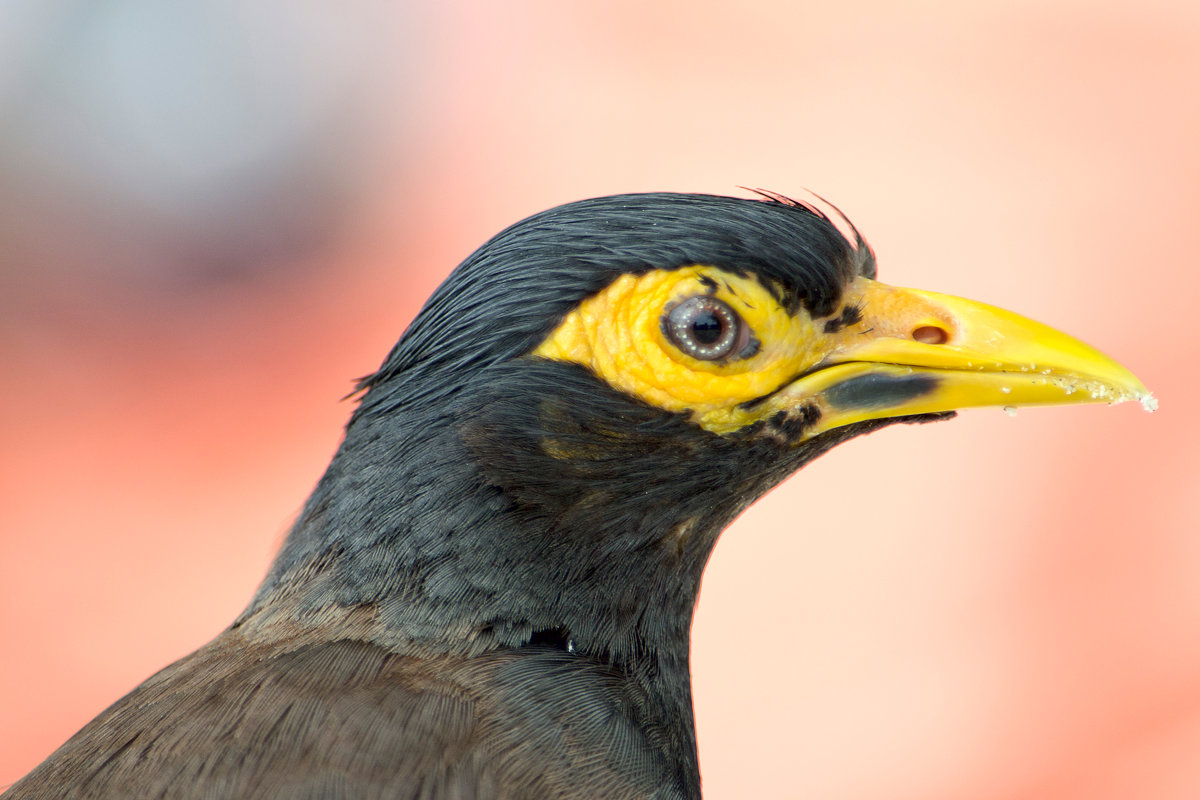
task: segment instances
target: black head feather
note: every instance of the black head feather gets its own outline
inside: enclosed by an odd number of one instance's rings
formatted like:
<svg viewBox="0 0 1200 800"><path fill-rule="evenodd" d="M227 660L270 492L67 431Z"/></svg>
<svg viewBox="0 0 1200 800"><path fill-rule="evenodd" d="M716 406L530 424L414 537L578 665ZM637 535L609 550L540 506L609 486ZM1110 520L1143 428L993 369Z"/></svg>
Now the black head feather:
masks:
<svg viewBox="0 0 1200 800"><path fill-rule="evenodd" d="M857 274L874 274L874 258L855 230L853 243L818 209L774 195L765 201L694 195L648 194L596 198L551 209L507 228L465 260L436 291L377 373L361 381L366 394L350 423L343 444L295 527L249 613L291 595L301 614L370 604L396 636L432 649L473 651L526 644L537 630L567 631L579 647L619 660L665 638L684 648L702 570L719 531L749 503L814 456L847 437L899 420L852 425L792 447L785 436L715 436L687 420L615 391L579 366L527 357L569 311L623 274L703 264L757 277L787 306L822 318L839 310L843 286Z"/></svg>
<svg viewBox="0 0 1200 800"><path fill-rule="evenodd" d="M337 454L306 505L263 585L236 626L256 630L368 620L351 635L403 655L476 657L488 653L538 653L554 648L577 664L592 664L637 695L638 729L650 732L688 794L699 795L688 661L691 620L705 564L720 531L744 508L800 466L848 438L904 419L875 420L839 428L792 446L786 429L761 436L769 420L727 437L709 433L688 419L623 394L578 365L529 356L570 310L623 274L701 264L758 277L788 309L806 308L816 318L839 314L844 286L856 275L874 275L874 258L856 231L852 243L817 209L776 196L762 201L691 195L648 194L599 198L548 210L504 230L468 258L433 295L378 371L362 381L363 397Z"/></svg>
<svg viewBox="0 0 1200 800"><path fill-rule="evenodd" d="M802 306L818 318L837 309L843 287L854 275L874 276L874 255L855 229L856 243L849 242L828 217L816 207L771 194L766 201L703 195L639 194L596 198L556 207L509 226L469 256L434 293L378 372L361 380L359 390L373 390L401 378L410 402L427 393L439 395L445 384L432 377L438 371L461 374L529 353L579 301L599 291L621 275L704 263L741 274L754 273L781 292L780 302L790 310ZM367 408L399 402L392 392L368 392L362 404Z"/></svg>

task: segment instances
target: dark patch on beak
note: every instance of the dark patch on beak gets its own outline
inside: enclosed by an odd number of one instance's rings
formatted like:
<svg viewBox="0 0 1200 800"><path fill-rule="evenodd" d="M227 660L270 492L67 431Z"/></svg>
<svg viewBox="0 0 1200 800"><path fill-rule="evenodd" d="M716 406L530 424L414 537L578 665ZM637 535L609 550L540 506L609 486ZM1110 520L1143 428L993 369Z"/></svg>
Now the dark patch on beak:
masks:
<svg viewBox="0 0 1200 800"><path fill-rule="evenodd" d="M877 374L867 374L852 378L825 391L823 396L831 406L841 409L863 409L888 408L901 405L932 392L938 387L939 379L929 374L918 373L910 375L896 376Z"/></svg>
<svg viewBox="0 0 1200 800"><path fill-rule="evenodd" d="M809 429L819 421L821 414L820 410L813 404L806 404L791 410L780 410L767 421L767 428L790 443L796 443L802 440Z"/></svg>

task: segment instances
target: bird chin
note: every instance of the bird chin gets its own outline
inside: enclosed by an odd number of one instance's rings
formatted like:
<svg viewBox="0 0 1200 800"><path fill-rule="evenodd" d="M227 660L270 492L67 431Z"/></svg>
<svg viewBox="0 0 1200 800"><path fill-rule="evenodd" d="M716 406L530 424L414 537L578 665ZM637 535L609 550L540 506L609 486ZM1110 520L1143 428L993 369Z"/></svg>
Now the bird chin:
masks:
<svg viewBox="0 0 1200 800"><path fill-rule="evenodd" d="M939 412L915 414L878 418L851 423L828 430L818 434L803 444L806 446L818 446L822 452L847 440L897 424L923 424L948 420L957 416L956 410Z"/></svg>

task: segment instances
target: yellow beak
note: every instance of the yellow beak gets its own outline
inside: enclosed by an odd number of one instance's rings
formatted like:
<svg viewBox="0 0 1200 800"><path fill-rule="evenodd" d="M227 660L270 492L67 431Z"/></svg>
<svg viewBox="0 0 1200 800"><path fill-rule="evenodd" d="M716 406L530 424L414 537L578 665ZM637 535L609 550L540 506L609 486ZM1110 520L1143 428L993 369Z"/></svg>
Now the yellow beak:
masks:
<svg viewBox="0 0 1200 800"><path fill-rule="evenodd" d="M805 437L863 420L950 411L975 406L1006 406L1137 401L1151 411L1157 403L1140 381L1122 365L1073 337L1009 311L949 295L893 287L860 277L852 285L847 303L862 310L862 321L829 333L824 360L771 398L772 407L813 407L821 413Z"/></svg>

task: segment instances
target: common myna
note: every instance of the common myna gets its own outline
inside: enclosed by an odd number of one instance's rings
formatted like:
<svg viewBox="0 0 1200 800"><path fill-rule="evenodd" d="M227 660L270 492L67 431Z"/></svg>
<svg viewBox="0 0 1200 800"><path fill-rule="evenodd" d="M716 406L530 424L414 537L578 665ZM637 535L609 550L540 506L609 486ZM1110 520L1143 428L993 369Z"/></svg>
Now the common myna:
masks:
<svg viewBox="0 0 1200 800"><path fill-rule="evenodd" d="M689 634L703 570L721 529L762 494L832 446L890 424L945 419L964 406L1153 400L1130 371L1073 338L1012 313L963 299L877 283L874 254L850 223L837 224L815 206L767 193L761 199L665 194L614 196L563 205L514 224L475 252L438 288L376 373L360 381L361 398L340 446L247 610L218 638L158 673L110 707L11 789L5 798L538 798L697 798L701 792L689 675Z"/></svg>

